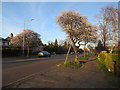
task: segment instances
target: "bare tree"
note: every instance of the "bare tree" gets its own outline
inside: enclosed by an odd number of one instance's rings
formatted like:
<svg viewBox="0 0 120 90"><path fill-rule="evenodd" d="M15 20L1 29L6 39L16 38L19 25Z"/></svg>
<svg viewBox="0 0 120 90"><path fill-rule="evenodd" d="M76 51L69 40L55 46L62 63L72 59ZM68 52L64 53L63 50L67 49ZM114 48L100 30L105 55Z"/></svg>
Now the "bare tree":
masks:
<svg viewBox="0 0 120 90"><path fill-rule="evenodd" d="M99 28L100 38L103 43L104 48L106 48L107 42L108 41L111 39L110 33L109 29L110 29L109 23L108 19L109 20L107 12L107 8L101 8L101 9L100 13L95 17L98 19Z"/></svg>
<svg viewBox="0 0 120 90"><path fill-rule="evenodd" d="M108 17L109 25L110 27L111 25L111 29L110 29L112 37L112 41L110 53L112 53L113 49L113 47L115 40L116 35L117 37L118 27L118 16L119 12L117 8L115 8L112 6L108 7L107 8L107 12L109 19Z"/></svg>
<svg viewBox="0 0 120 90"><path fill-rule="evenodd" d="M112 40L111 49L110 53L112 53L113 49L113 46L118 37L117 38L118 26L118 9L113 7L114 6L108 6L106 7L101 9L101 11L99 15L97 16L99 16L98 19L100 33L100 35L105 49L106 47L106 45L110 43Z"/></svg>
<svg viewBox="0 0 120 90"><path fill-rule="evenodd" d="M23 44L23 37L25 37L25 41L24 44L25 42L24 46L28 51L27 52L27 56L29 56L29 49L35 47L40 47L38 46L42 45L41 39L40 38L40 34L33 32L35 31L29 30L25 30L25 31L19 34L12 38L12 40L10 42L11 45L16 46L21 46L22 48Z"/></svg>
<svg viewBox="0 0 120 90"><path fill-rule="evenodd" d="M82 34L83 27L82 26L83 24L87 22L87 17L85 16L80 16L82 15L78 12L73 11L75 10L65 10L67 11L62 11L60 15L58 16L56 21L57 23L63 31L65 31L68 36L68 38L69 36L73 44L73 48L75 53L75 63L79 64L77 52L77 48L75 44L76 44L78 40L78 38L80 42L80 38L78 36Z"/></svg>

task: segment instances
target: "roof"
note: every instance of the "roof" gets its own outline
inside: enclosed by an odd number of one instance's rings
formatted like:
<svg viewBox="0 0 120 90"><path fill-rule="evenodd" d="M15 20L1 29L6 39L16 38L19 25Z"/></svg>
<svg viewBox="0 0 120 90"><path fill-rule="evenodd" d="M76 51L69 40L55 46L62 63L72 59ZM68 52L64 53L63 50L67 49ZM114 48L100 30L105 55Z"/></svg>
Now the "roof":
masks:
<svg viewBox="0 0 120 90"><path fill-rule="evenodd" d="M0 40L4 41L8 41L8 40L1 37L0 36Z"/></svg>

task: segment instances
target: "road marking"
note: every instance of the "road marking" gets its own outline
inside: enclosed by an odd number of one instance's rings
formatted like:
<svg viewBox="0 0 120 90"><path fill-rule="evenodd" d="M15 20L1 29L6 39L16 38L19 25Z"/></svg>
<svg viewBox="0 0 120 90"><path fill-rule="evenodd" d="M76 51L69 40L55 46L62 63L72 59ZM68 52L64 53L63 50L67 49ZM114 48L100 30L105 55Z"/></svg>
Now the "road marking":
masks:
<svg viewBox="0 0 120 90"><path fill-rule="evenodd" d="M30 59L18 60L15 61L24 61L29 60L29 61L33 60L37 60L41 58L31 58L33 59ZM42 59L44 59L43 57Z"/></svg>

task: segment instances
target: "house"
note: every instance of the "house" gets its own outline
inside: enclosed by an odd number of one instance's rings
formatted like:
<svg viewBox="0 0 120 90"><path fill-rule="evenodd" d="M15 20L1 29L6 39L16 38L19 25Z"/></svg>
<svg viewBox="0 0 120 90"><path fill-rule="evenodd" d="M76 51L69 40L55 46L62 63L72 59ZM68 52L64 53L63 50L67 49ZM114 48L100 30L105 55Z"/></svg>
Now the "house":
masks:
<svg viewBox="0 0 120 90"><path fill-rule="evenodd" d="M0 38L0 46L9 46L9 40L5 39L1 37Z"/></svg>
<svg viewBox="0 0 120 90"><path fill-rule="evenodd" d="M10 37L8 37L5 39L1 37L0 38L0 46L9 46L10 45L10 41L13 37L13 34L11 32Z"/></svg>

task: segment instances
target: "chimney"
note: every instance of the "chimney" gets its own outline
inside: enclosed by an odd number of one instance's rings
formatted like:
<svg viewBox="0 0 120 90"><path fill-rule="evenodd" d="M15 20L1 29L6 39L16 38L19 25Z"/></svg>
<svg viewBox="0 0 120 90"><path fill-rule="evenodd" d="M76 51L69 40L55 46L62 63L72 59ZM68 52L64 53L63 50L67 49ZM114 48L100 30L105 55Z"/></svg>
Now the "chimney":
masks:
<svg viewBox="0 0 120 90"><path fill-rule="evenodd" d="M13 33L11 33L10 36L10 38L13 38Z"/></svg>

